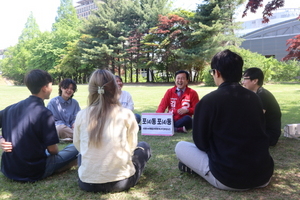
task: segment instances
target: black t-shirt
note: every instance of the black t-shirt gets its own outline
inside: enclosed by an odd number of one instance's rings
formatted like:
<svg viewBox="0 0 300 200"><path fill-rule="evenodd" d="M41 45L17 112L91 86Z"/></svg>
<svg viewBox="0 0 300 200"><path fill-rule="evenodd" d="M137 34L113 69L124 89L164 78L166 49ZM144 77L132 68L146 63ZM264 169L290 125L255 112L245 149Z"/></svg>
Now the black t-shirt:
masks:
<svg viewBox="0 0 300 200"><path fill-rule="evenodd" d="M46 161L47 157L45 151L48 146L53 145L59 142L52 113L45 107L42 99L35 96L31 96L26 99L8 107L1 111L0 112L0 129L2 126L2 134L6 141L12 142L13 148L12 152L3 152L1 164L1 169L4 175L12 180L28 182L32 182L41 179L45 171Z"/></svg>

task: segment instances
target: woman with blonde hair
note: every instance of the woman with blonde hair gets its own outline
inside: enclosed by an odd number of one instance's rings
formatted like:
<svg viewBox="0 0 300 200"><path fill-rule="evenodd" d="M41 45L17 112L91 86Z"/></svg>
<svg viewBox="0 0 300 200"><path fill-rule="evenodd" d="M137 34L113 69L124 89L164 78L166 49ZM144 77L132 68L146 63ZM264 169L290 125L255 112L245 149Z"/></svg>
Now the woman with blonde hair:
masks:
<svg viewBox="0 0 300 200"><path fill-rule="evenodd" d="M138 126L134 115L131 110L122 107L119 102L118 90L118 86L115 80L115 76L110 72L106 70L98 70L94 71L90 79L88 88L89 92L88 101L88 106L77 114L74 129L73 141L75 146L81 154L81 159L78 170L79 180L79 187L83 190L91 192L115 192L127 190L131 187L135 186L139 179L147 162L151 156L150 147L146 142L141 142L137 143Z"/></svg>

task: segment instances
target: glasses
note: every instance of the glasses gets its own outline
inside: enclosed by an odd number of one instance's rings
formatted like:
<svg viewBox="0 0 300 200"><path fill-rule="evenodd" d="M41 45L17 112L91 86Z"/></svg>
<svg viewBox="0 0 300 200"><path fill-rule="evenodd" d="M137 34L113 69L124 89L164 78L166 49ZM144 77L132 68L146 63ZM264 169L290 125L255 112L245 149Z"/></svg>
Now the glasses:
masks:
<svg viewBox="0 0 300 200"><path fill-rule="evenodd" d="M249 77L244 77L243 76L242 81L248 80L251 80L251 78Z"/></svg>
<svg viewBox="0 0 300 200"><path fill-rule="evenodd" d="M211 76L212 74L212 77L215 73L215 69L210 69L209 72Z"/></svg>

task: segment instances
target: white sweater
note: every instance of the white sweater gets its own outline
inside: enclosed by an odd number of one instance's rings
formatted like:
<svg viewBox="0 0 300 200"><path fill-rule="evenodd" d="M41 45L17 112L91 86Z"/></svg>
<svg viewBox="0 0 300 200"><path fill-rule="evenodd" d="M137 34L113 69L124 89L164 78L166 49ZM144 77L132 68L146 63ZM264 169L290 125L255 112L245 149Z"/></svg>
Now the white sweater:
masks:
<svg viewBox="0 0 300 200"><path fill-rule="evenodd" d="M88 125L87 114L88 109L87 108L80 111L77 115L74 128L73 143L82 156L81 165L78 170L78 174L81 181L88 183L106 183L125 179L130 177L135 173L135 169L131 159L133 154L133 152L137 145L137 140L138 126L134 114L128 109L117 106L112 112L111 117L107 116L107 122L104 131L100 147L90 147L88 144L89 138L87 130Z"/></svg>
<svg viewBox="0 0 300 200"><path fill-rule="evenodd" d="M125 108L127 108L131 110L132 112L134 109L134 103L132 99L132 97L129 92L125 91L121 91L121 94L119 100L120 104Z"/></svg>

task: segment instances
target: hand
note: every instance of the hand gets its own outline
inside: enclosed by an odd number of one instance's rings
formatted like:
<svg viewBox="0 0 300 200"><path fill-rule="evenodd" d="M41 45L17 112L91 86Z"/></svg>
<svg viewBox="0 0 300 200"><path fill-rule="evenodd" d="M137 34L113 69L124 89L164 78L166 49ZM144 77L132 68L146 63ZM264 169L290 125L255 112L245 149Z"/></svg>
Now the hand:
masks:
<svg viewBox="0 0 300 200"><path fill-rule="evenodd" d="M189 112L189 110L185 108L181 108L177 110L177 113L181 115L185 114Z"/></svg>
<svg viewBox="0 0 300 200"><path fill-rule="evenodd" d="M12 152L12 143L10 142L6 142L4 138L1 138L0 141L1 147L4 152Z"/></svg>

